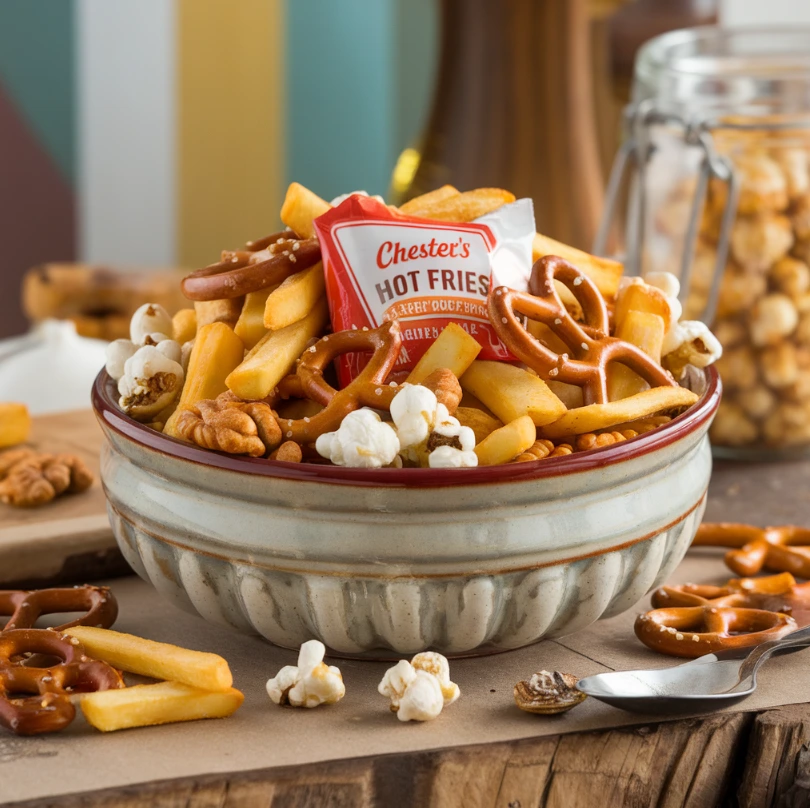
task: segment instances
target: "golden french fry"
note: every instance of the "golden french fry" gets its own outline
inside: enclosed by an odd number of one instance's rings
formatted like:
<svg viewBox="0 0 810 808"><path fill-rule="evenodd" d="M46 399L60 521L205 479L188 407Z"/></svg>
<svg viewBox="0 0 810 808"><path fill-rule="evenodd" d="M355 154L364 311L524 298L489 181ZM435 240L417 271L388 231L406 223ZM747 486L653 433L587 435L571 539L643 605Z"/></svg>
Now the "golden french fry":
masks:
<svg viewBox="0 0 810 808"><path fill-rule="evenodd" d="M299 183L293 182L288 188L280 215L281 221L301 238L310 238L315 235L314 220L331 208L330 204Z"/></svg>
<svg viewBox="0 0 810 808"><path fill-rule="evenodd" d="M530 416L524 415L491 432L482 442L475 446L475 450L480 466L495 465L509 462L532 446L536 439L536 427Z"/></svg>
<svg viewBox="0 0 810 808"><path fill-rule="evenodd" d="M665 331L664 319L657 314L632 309L627 311L623 320L616 330L615 336L640 348L659 364ZM649 384L627 366L614 362L607 368L607 387L609 400L613 401L629 397L649 388Z"/></svg>
<svg viewBox="0 0 810 808"><path fill-rule="evenodd" d="M610 300L616 296L623 271L623 265L619 262L591 255L585 252L564 244L536 232L533 243L533 262L546 255L555 255L561 257L575 266L592 280L604 297Z"/></svg>
<svg viewBox="0 0 810 808"><path fill-rule="evenodd" d="M310 339L320 335L328 320L328 310L326 300L322 298L310 313L303 319L278 331L271 331L248 353L243 362L230 373L226 380L227 386L233 393L243 399L252 400L265 398L291 370L296 359L301 355Z"/></svg>
<svg viewBox="0 0 810 808"><path fill-rule="evenodd" d="M87 722L97 729L106 732L135 727L148 726L209 718L223 718L229 716L237 710L244 700L243 693L232 688L218 692L212 692L177 682L167 681L157 683L82 694L80 704Z"/></svg>
<svg viewBox="0 0 810 808"><path fill-rule="evenodd" d="M88 626L76 626L65 630L66 634L79 640L91 657L104 661L120 670L152 678L181 683L208 691L227 691L234 683L227 661L216 654L195 651L107 629Z"/></svg>
<svg viewBox="0 0 810 808"><path fill-rule="evenodd" d="M278 288L278 284L267 288L249 293L245 296L245 302L239 319L234 327L234 331L242 340L246 349L251 350L268 331L264 324L264 313L267 299L274 290Z"/></svg>
<svg viewBox="0 0 810 808"><path fill-rule="evenodd" d="M461 425L470 427L474 431L476 444L480 443L490 434L503 426L502 422L496 418L477 408L459 406L455 415Z"/></svg>
<svg viewBox="0 0 810 808"><path fill-rule="evenodd" d="M197 317L196 310L192 308L186 308L178 311L174 316L172 320L172 333L171 337L181 345L195 338L197 330Z"/></svg>
<svg viewBox="0 0 810 808"><path fill-rule="evenodd" d="M515 201L515 196L506 190L494 188L481 188L455 195L422 206L418 215L423 218L445 221L462 222L468 222L494 211L505 205Z"/></svg>
<svg viewBox="0 0 810 808"><path fill-rule="evenodd" d="M459 195L459 191L451 185L445 185L435 190L418 196L402 204L399 209L401 213L411 216L418 217L424 216L423 210L431 208L430 206L454 196Z"/></svg>
<svg viewBox="0 0 810 808"><path fill-rule="evenodd" d="M10 447L24 442L28 439L31 429L31 418L27 407L24 403L8 402L0 402L0 448Z"/></svg>
<svg viewBox="0 0 810 808"><path fill-rule="evenodd" d="M475 360L460 380L463 389L470 392L475 396L506 425L524 415L529 415L535 425L540 426L554 422L566 412L566 407L551 391L545 382L536 375L513 365L504 362Z"/></svg>
<svg viewBox="0 0 810 808"><path fill-rule="evenodd" d="M325 290L325 282L322 262L318 262L314 266L288 277L266 300L262 316L264 327L272 331L279 330L301 320L311 312L319 300L323 298Z"/></svg>
<svg viewBox="0 0 810 808"><path fill-rule="evenodd" d="M614 320L617 332L621 327L629 312L633 311L644 312L657 315L663 319L665 331L669 329L671 322L671 310L666 297L660 289L645 283L631 283L622 290L616 301Z"/></svg>
<svg viewBox="0 0 810 808"><path fill-rule="evenodd" d="M239 319L244 301L244 297L207 301L195 301L196 322L198 332L203 326L213 323L223 323L233 328Z"/></svg>
<svg viewBox="0 0 810 808"><path fill-rule="evenodd" d="M640 419L672 409L691 406L698 400L698 395L684 388L678 387L657 387L618 401L600 404L593 404L567 411L562 417L552 423L543 426L537 431L541 437L554 439L601 430L619 424Z"/></svg>
<svg viewBox="0 0 810 808"><path fill-rule="evenodd" d="M455 323L449 323L430 346L408 376L407 382L411 384L419 384L434 371L441 368L450 369L459 379L476 358L481 349L481 345L462 328Z"/></svg>
<svg viewBox="0 0 810 808"><path fill-rule="evenodd" d="M165 425L163 432L171 437L180 438L175 427L180 412L196 404L202 400L215 398L227 389L226 378L230 372L240 364L244 356L244 345L241 340L228 325L218 322L202 326L197 333L191 353L183 389L176 409Z"/></svg>
<svg viewBox="0 0 810 808"><path fill-rule="evenodd" d="M549 326L541 322L529 319L527 323L526 329L534 338L538 340L555 353L560 354L570 352L570 348L553 332ZM567 288L563 287L567 293Z"/></svg>
<svg viewBox="0 0 810 808"><path fill-rule="evenodd" d="M569 409L580 407L584 405L584 398L582 388L569 384L550 379L545 382L549 388L565 405Z"/></svg>

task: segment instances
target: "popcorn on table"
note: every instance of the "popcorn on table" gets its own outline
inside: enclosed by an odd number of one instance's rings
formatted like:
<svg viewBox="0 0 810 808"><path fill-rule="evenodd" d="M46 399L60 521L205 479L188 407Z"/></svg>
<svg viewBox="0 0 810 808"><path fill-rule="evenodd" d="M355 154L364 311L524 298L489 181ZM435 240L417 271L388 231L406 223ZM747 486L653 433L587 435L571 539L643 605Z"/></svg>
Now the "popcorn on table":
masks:
<svg viewBox="0 0 810 808"><path fill-rule="evenodd" d="M345 695L345 688L340 671L336 666L328 666L323 662L325 647L320 641L311 640L302 644L299 653L297 666L284 666L266 685L267 692L272 701L277 704L289 704L295 707L313 708L323 704L335 704Z"/></svg>
<svg viewBox="0 0 810 808"><path fill-rule="evenodd" d="M400 443L396 432L389 424L382 422L376 412L367 408L361 408L350 413L343 419L337 431L325 433L318 437L315 445L318 453L336 465L363 468L379 468L391 464L395 459L400 449Z"/></svg>
<svg viewBox="0 0 810 808"><path fill-rule="evenodd" d="M386 672L378 687L378 692L390 699L390 710L396 713L400 721L427 721L436 718L444 707L456 701L461 693L458 686L449 679L449 663L444 656L435 652L425 652L415 655L411 661L402 660Z"/></svg>

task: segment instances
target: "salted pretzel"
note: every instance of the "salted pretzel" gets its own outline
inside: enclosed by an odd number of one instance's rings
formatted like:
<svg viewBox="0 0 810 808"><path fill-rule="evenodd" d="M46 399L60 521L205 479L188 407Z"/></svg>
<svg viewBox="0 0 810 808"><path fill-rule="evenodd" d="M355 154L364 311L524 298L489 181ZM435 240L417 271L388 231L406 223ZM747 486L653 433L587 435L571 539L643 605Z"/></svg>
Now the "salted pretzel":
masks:
<svg viewBox="0 0 810 808"><path fill-rule="evenodd" d="M236 298L280 283L292 274L311 267L320 260L321 252L317 238L301 239L291 230L285 230L247 244L245 250L235 251L223 251L221 261L195 271L186 276L181 283L183 293L189 300L206 301Z"/></svg>
<svg viewBox="0 0 810 808"><path fill-rule="evenodd" d="M677 386L672 376L639 348L618 338L610 337L608 313L604 299L592 281L572 264L557 256L544 256L533 265L530 282L530 293L516 291L504 286L493 289L488 298L488 316L498 336L507 348L543 379L551 379L582 387L584 405L608 402L606 373L609 363L618 362L629 367L653 387ZM557 354L528 333L516 316L516 312L532 320L545 324L568 348L570 353ZM574 296L582 309L584 324L578 323L566 309L555 287L555 281L561 282Z"/></svg>
<svg viewBox="0 0 810 808"><path fill-rule="evenodd" d="M9 618L4 627L0 623L0 631L34 628L38 618L43 615L70 613L85 611L84 615L56 627L60 631L73 626L84 625L108 628L112 626L118 614L117 601L109 588L86 585L72 588L55 588L29 591L21 590L0 590L0 618L5 617Z"/></svg>
<svg viewBox="0 0 810 808"><path fill-rule="evenodd" d="M725 553L725 563L734 572L742 576L752 576L764 569L776 572L788 572L803 578L810 578L810 529L789 525L785 526L761 528L745 524L727 523L704 523L699 527L692 546L709 546L734 548Z"/></svg>
<svg viewBox="0 0 810 808"><path fill-rule="evenodd" d="M121 674L105 662L90 659L79 641L53 630L39 629L12 629L0 633L0 724L18 735L35 735L61 730L71 722L75 715L75 708L70 699L70 694L120 688L124 686ZM40 655L58 659L58 663L47 667L35 667L15 661L32 655Z"/></svg>
<svg viewBox="0 0 810 808"><path fill-rule="evenodd" d="M797 628L796 620L782 613L761 610L713 605L697 605L671 608L659 608L638 616L633 627L637 637L648 647L656 651L678 657L695 658L709 653L749 647L784 636Z"/></svg>
<svg viewBox="0 0 810 808"><path fill-rule="evenodd" d="M399 357L402 340L399 321L388 321L374 330L348 330L325 336L305 351L299 362L294 377L287 377L279 386L280 395L307 398L325 407L315 415L299 419L279 419L278 423L285 439L301 444L311 444L322 434L336 430L345 416L362 406L386 410L400 387L384 383ZM335 390L323 377L324 370L335 357L352 352L373 352L373 356L359 374L343 390Z"/></svg>

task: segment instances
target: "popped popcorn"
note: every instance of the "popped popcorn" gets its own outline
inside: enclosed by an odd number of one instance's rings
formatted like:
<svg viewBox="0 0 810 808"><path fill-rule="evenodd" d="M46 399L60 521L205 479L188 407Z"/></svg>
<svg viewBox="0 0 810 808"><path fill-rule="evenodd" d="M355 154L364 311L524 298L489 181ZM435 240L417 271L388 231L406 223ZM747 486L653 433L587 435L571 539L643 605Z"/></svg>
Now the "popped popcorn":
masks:
<svg viewBox="0 0 810 808"><path fill-rule="evenodd" d="M119 404L124 411L137 420L148 420L170 405L181 390L184 379L184 372L181 365L169 358L156 347L149 345L140 347L124 364L124 372L118 382Z"/></svg>
<svg viewBox="0 0 810 808"><path fill-rule="evenodd" d="M317 640L311 640L302 644L299 653L297 666L284 666L275 677L267 681L266 688L267 692L272 701L277 704L289 704L295 707L313 708L323 704L335 704L345 696L345 688L340 670L334 666L327 666L323 661L325 653L325 646Z"/></svg>
<svg viewBox="0 0 810 808"><path fill-rule="evenodd" d="M449 665L445 657L435 652L424 652L416 655L410 662L402 660L386 672L378 687L378 692L390 699L390 710L396 713L400 721L427 721L436 718L441 712L444 706L451 704L457 700L460 694L458 686L449 680Z"/></svg>
<svg viewBox="0 0 810 808"><path fill-rule="evenodd" d="M130 324L130 339L137 345L143 345L147 335L158 333L164 335L172 333L172 320L167 311L160 305L147 303L138 308L132 317Z"/></svg>
<svg viewBox="0 0 810 808"><path fill-rule="evenodd" d="M379 468L391 464L395 459L400 449L400 442L395 431L389 424L382 422L379 416L372 409L362 408L348 414L342 421L337 431L325 433L317 438L315 447L319 454L337 465L362 468Z"/></svg>

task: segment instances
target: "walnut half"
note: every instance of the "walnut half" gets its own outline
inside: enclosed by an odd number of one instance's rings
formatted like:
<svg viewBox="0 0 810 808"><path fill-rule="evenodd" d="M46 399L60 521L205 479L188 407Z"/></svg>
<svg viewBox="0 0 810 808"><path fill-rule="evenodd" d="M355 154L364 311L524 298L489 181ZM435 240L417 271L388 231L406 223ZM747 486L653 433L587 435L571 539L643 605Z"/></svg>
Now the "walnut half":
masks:
<svg viewBox="0 0 810 808"><path fill-rule="evenodd" d="M21 459L11 466L0 485L0 502L20 507L35 507L45 504L61 494L84 491L92 485L94 478L92 473L78 456L64 454L54 455L33 453Z"/></svg>

